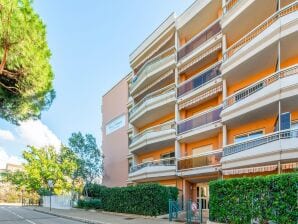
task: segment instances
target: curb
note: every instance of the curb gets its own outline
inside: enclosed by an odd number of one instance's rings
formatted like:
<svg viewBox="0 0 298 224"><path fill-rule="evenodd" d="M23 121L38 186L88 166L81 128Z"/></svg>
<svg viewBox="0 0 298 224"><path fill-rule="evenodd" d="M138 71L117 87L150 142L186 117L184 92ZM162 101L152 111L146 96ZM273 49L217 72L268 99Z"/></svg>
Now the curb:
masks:
<svg viewBox="0 0 298 224"><path fill-rule="evenodd" d="M90 224L111 224L109 223L105 223L103 222L90 220L81 218L73 217L68 216L55 213L43 211L36 209L32 209L35 211L41 213L50 215L58 217L67 219L75 221L77 221Z"/></svg>

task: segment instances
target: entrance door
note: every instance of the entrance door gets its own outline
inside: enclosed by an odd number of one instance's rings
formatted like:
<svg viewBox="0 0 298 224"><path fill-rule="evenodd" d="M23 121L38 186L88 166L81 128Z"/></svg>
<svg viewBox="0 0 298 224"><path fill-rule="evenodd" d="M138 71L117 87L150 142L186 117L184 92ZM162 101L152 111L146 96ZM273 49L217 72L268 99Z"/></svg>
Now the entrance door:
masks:
<svg viewBox="0 0 298 224"><path fill-rule="evenodd" d="M198 209L200 208L204 210L208 210L209 208L209 186L206 184L197 184L197 205Z"/></svg>

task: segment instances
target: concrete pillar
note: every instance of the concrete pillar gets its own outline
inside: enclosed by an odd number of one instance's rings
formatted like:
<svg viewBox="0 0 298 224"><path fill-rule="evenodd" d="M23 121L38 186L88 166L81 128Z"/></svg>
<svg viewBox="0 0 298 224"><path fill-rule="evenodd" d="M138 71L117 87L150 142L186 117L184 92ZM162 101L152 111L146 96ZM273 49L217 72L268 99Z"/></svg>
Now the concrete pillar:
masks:
<svg viewBox="0 0 298 224"><path fill-rule="evenodd" d="M222 83L223 81L223 102L227 97L227 86L226 79L223 79Z"/></svg>
<svg viewBox="0 0 298 224"><path fill-rule="evenodd" d="M227 45L226 36L224 33L222 36L222 50L223 60L226 60L226 54L225 53L227 49Z"/></svg>
<svg viewBox="0 0 298 224"><path fill-rule="evenodd" d="M226 125L223 125L222 128L223 142L223 146L224 148L227 144L227 129Z"/></svg>
<svg viewBox="0 0 298 224"><path fill-rule="evenodd" d="M226 5L226 0L222 0L222 1L223 14L227 13L226 12L226 10L225 3Z"/></svg>

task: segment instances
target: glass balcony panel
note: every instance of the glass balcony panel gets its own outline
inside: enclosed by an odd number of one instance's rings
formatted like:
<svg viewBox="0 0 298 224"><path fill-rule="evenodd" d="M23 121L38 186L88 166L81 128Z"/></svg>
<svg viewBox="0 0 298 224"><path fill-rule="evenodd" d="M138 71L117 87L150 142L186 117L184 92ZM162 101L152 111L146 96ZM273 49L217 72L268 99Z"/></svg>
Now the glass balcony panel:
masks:
<svg viewBox="0 0 298 224"><path fill-rule="evenodd" d="M221 150L219 153L218 151L211 154L198 156L188 157L184 159L182 157L182 159L178 161L178 170L183 170L197 168L209 166L218 165L220 164L221 156L222 158L222 154Z"/></svg>
<svg viewBox="0 0 298 224"><path fill-rule="evenodd" d="M132 173L142 169L146 167L167 166L175 166L175 158L167 158L169 159L156 160L152 161L139 164L131 167L130 172L128 173Z"/></svg>
<svg viewBox="0 0 298 224"><path fill-rule="evenodd" d="M184 57L189 54L194 50L221 31L220 21L217 21L209 27L207 27L207 29L200 33L192 39L185 45L179 50L178 55L178 60L182 59Z"/></svg>
<svg viewBox="0 0 298 224"><path fill-rule="evenodd" d="M222 63L218 64L214 67L206 71L201 74L196 75L195 77L190 80L188 80L178 88L178 97L180 97L185 94L201 87L205 85L215 78L221 75L220 68L221 64Z"/></svg>
<svg viewBox="0 0 298 224"><path fill-rule="evenodd" d="M182 121L179 125L178 123L178 134L180 134L205 125L212 123L221 119L220 114L222 110L222 107L216 109L190 119L186 121Z"/></svg>

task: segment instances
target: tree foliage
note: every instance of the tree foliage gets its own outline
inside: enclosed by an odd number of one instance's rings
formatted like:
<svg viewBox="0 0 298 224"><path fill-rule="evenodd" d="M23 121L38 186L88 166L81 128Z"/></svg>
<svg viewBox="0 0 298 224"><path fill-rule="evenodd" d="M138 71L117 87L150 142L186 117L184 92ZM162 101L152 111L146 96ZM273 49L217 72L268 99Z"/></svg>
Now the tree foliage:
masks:
<svg viewBox="0 0 298 224"><path fill-rule="evenodd" d="M51 104L55 96L52 83L54 77L51 66L49 62L51 55L46 38L46 28L39 16L32 8L32 0L0 0L0 117L14 123L31 118L39 118L42 110L47 109Z"/></svg>
<svg viewBox="0 0 298 224"><path fill-rule="evenodd" d="M86 134L85 136L80 132L76 133L72 133L71 137L69 139L69 145L71 150L76 154L79 159L79 170L77 174L79 176L83 178L85 183L91 183L101 176L103 170L102 157L101 153L97 145L95 137L94 137L90 134Z"/></svg>
<svg viewBox="0 0 298 224"><path fill-rule="evenodd" d="M77 159L76 155L70 150L63 146L58 154L53 147L40 148L30 147L25 151L23 153L23 157L26 161L23 172L17 172L11 175L11 182L20 187L22 187L29 191L37 192L43 195L49 193L48 182L50 180L52 180L54 184L54 194L60 194L67 193L73 190L79 191L82 187L82 182L77 179L73 179L74 175L78 168L77 163L76 164Z"/></svg>

